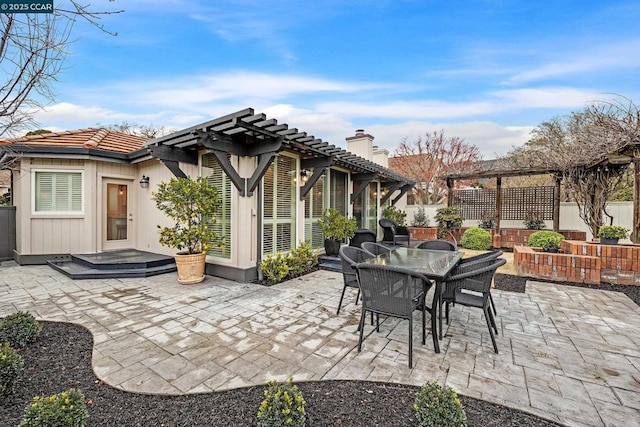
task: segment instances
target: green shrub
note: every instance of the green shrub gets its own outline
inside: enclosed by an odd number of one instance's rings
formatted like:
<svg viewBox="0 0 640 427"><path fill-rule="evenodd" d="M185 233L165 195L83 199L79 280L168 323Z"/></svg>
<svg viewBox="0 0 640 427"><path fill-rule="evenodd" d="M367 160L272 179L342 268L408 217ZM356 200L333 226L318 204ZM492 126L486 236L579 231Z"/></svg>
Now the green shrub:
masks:
<svg viewBox="0 0 640 427"><path fill-rule="evenodd" d="M623 239L627 238L629 234L629 230L621 226L612 226L604 225L599 227L598 235L600 238L613 239Z"/></svg>
<svg viewBox="0 0 640 427"><path fill-rule="evenodd" d="M306 403L301 392L296 385L292 384L291 378L285 383L279 383L273 380L267 384L267 388L264 392L264 399L261 403L257 414L258 422L258 427L276 427L285 426L300 427L305 426L306 421L305 406Z"/></svg>
<svg viewBox="0 0 640 427"><path fill-rule="evenodd" d="M268 254L265 259L261 262L260 269L265 279L270 284L280 283L289 273L289 267L287 263L287 255L282 253Z"/></svg>
<svg viewBox="0 0 640 427"><path fill-rule="evenodd" d="M478 250L487 250L491 248L492 242L492 237L490 233L486 230L482 228L476 227L471 227L465 231L462 237L461 242L461 246L464 248Z"/></svg>
<svg viewBox="0 0 640 427"><path fill-rule="evenodd" d="M29 312L17 312L6 317L0 321L0 342L8 342L11 347L17 348L21 348L30 343L35 341L40 333L42 327Z"/></svg>
<svg viewBox="0 0 640 427"><path fill-rule="evenodd" d="M551 250L555 250L560 249L561 243L564 239L563 235L559 233L547 230L538 231L531 234L527 242L527 246L534 247L540 247L546 251Z"/></svg>
<svg viewBox="0 0 640 427"><path fill-rule="evenodd" d="M386 218L392 220L401 226L406 226L406 212L402 211L398 209L394 206L388 206L383 209L382 214L381 213L382 218Z"/></svg>
<svg viewBox="0 0 640 427"><path fill-rule="evenodd" d="M318 252L312 248L309 241L306 241L299 244L297 248L291 250L286 261L289 268L288 276L292 277L296 277L309 271L316 267L318 264Z"/></svg>
<svg viewBox="0 0 640 427"><path fill-rule="evenodd" d="M325 239L335 239L340 240L353 237L357 228L357 222L356 218L348 218L335 208L324 209L322 216L318 221L320 227Z"/></svg>
<svg viewBox="0 0 640 427"><path fill-rule="evenodd" d="M426 383L416 395L414 406L419 425L425 427L467 427L467 422L466 415L457 394L454 390L447 386L443 388L435 381L434 382Z"/></svg>
<svg viewBox="0 0 640 427"><path fill-rule="evenodd" d="M25 414L19 426L20 427L84 427L89 414L84 400L84 396L80 390L72 388L49 397L43 397L35 396L31 404L26 407Z"/></svg>
<svg viewBox="0 0 640 427"><path fill-rule="evenodd" d="M426 213L425 209L421 206L414 214L413 219L411 225L415 227L429 227L430 223L430 221Z"/></svg>
<svg viewBox="0 0 640 427"><path fill-rule="evenodd" d="M452 229L461 227L463 221L462 214L460 209L455 207L443 207L438 209L437 209L435 217L436 222L438 226L438 238L445 238Z"/></svg>
<svg viewBox="0 0 640 427"><path fill-rule="evenodd" d="M14 389L15 382L20 372L24 366L24 364L22 356L9 346L9 343L5 342L0 345L0 396L5 396L11 394Z"/></svg>

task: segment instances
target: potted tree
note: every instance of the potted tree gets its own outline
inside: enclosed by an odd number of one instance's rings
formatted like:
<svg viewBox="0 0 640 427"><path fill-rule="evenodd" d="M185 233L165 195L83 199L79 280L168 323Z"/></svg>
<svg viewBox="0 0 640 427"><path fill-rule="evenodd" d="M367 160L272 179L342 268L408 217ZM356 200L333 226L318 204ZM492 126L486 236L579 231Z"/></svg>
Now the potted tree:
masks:
<svg viewBox="0 0 640 427"><path fill-rule="evenodd" d="M183 284L194 284L204 281L204 275L206 252L208 248L223 247L223 238L209 226L215 223L215 214L219 211L221 204L217 188L201 177L196 180L188 178L173 178L168 182L159 183L158 190L153 195L157 208L174 221L175 225L171 227L158 226L160 233L159 243L164 246L174 248L179 251L175 256L176 264L178 271L178 283Z"/></svg>
<svg viewBox="0 0 640 427"><path fill-rule="evenodd" d="M348 218L341 214L337 209L330 208L325 210L324 211L322 216L318 221L320 227L325 239L324 244L326 254L332 256L338 255L342 240L353 237L355 234L357 227L357 222L355 218Z"/></svg>
<svg viewBox="0 0 640 427"><path fill-rule="evenodd" d="M417 211L414 212L413 218L409 229L411 233L411 238L417 240L429 240L437 238L437 227L430 228L430 220L426 213L424 206L420 206Z"/></svg>
<svg viewBox="0 0 640 427"><path fill-rule="evenodd" d="M629 230L621 226L604 225L599 227L598 234L600 238L600 244L617 245L619 241L617 240L627 238L629 234Z"/></svg>

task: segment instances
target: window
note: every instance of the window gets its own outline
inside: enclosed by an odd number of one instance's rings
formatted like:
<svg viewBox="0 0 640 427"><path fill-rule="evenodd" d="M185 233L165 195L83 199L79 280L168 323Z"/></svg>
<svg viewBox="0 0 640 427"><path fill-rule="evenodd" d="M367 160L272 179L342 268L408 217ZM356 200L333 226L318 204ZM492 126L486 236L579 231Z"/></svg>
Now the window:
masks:
<svg viewBox="0 0 640 427"><path fill-rule="evenodd" d="M210 225L220 236L224 236L224 248L212 248L207 251L208 255L224 258L231 258L232 233L231 229L232 225L231 192L231 181L226 174L218 164L214 156L210 154L207 154L202 157L202 168L201 175L205 177L210 183L217 188L221 202L221 207L220 211L216 217L216 222Z"/></svg>
<svg viewBox="0 0 640 427"><path fill-rule="evenodd" d="M265 174L263 180L263 242L262 253L266 254L290 251L294 247L295 235L296 199L297 201L296 159L280 154L273 162Z"/></svg>
<svg viewBox="0 0 640 427"><path fill-rule="evenodd" d="M347 180L348 176L346 173L335 170L330 170L330 207L336 209L344 215L347 215Z"/></svg>
<svg viewBox="0 0 640 427"><path fill-rule="evenodd" d="M76 172L64 171L34 171L34 212L59 213L83 213L83 173L80 171Z"/></svg>
<svg viewBox="0 0 640 427"><path fill-rule="evenodd" d="M378 226L378 208L377 204L378 200L377 198L378 192L378 182L371 182L369 185L369 196L367 202L367 228L375 232Z"/></svg>

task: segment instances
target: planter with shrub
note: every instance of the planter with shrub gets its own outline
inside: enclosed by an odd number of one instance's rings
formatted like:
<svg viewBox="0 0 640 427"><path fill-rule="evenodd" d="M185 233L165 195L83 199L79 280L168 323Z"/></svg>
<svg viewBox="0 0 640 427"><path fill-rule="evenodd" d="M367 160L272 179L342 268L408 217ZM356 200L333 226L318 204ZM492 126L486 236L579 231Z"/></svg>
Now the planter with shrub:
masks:
<svg viewBox="0 0 640 427"><path fill-rule="evenodd" d="M463 222L462 214L460 209L455 207L444 207L437 209L435 219L438 226L438 238L445 239L449 235L453 236L452 230L461 227Z"/></svg>
<svg viewBox="0 0 640 427"><path fill-rule="evenodd" d="M527 243L527 246L532 247L540 247L543 251L548 252L558 252L561 246L562 241L564 240L564 236L562 234L551 231L546 230L542 231L538 231L531 234Z"/></svg>
<svg viewBox="0 0 640 427"><path fill-rule="evenodd" d="M326 254L332 256L338 255L341 242L346 238L350 238L354 236L357 228L357 220L354 218L348 218L340 213L337 209L329 208L324 211L322 216L318 221L320 227L325 239L324 244Z"/></svg>
<svg viewBox="0 0 640 427"><path fill-rule="evenodd" d="M621 226L604 225L599 227L598 235L600 238L600 244L616 245L618 244L618 240L627 238L629 235L629 230Z"/></svg>

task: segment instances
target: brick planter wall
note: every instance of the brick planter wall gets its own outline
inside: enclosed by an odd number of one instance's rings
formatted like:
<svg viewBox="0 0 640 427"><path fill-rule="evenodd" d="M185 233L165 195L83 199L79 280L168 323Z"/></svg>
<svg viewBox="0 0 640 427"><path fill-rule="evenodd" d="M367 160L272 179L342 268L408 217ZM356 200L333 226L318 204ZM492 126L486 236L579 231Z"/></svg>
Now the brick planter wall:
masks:
<svg viewBox="0 0 640 427"><path fill-rule="evenodd" d="M518 274L536 278L568 281L582 283L597 283L604 282L609 283L640 286L640 245L602 245L598 243L572 240L564 240L561 249L563 253L555 254L537 252L532 248L521 246L514 246L514 263Z"/></svg>
<svg viewBox="0 0 640 427"><path fill-rule="evenodd" d="M437 227L407 227L409 228L411 240L430 240L437 239Z"/></svg>
<svg viewBox="0 0 640 427"><path fill-rule="evenodd" d="M501 248L512 248L517 245L526 245L530 235L539 230L519 229L500 229L501 241ZM586 240L586 233L581 231L569 230L562 230L558 232L563 235L566 240Z"/></svg>
<svg viewBox="0 0 640 427"><path fill-rule="evenodd" d="M600 258L593 256L578 255L569 253L551 253L539 252L530 247L516 245L513 249L515 269L519 275L536 278L579 283L590 283L595 284L600 283L601 263Z"/></svg>

